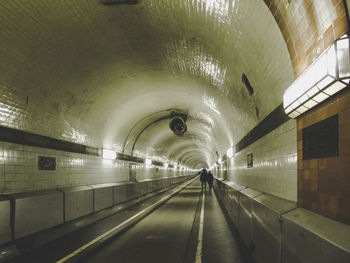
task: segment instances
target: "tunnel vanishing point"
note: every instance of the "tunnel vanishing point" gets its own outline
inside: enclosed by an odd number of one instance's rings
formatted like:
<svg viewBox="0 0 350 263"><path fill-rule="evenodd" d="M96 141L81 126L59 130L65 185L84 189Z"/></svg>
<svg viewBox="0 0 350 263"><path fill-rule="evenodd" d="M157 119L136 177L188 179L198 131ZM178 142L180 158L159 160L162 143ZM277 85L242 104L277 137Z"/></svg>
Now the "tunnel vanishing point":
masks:
<svg viewBox="0 0 350 263"><path fill-rule="evenodd" d="M252 260L258 263L291 262L350 262L350 97L349 0L60 0L1 0L0 5L0 261L36 235L99 215L117 207L134 205L160 192L189 183L204 167L213 172L215 193L228 220L237 231Z"/></svg>

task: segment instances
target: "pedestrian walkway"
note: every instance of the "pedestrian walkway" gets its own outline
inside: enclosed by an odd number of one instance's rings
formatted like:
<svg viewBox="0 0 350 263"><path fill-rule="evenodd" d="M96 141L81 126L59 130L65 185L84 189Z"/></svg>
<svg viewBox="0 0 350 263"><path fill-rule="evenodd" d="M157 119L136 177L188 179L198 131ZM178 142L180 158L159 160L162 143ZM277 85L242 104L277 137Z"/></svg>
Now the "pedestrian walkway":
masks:
<svg viewBox="0 0 350 263"><path fill-rule="evenodd" d="M247 254L237 233L226 219L213 190L211 191L206 191L205 204L204 229L203 242L203 252L202 263L233 263L250 262L246 255Z"/></svg>
<svg viewBox="0 0 350 263"><path fill-rule="evenodd" d="M245 249L231 225L227 221L213 190L202 190L200 180L198 179L193 182L183 186L179 191L169 190L175 195L142 219L132 224L116 236L114 234L103 242L99 242L98 247L90 246L99 236L104 236L119 225L123 225L136 215L148 209L170 194L166 192L158 197L154 197L93 224L29 251L25 252L9 261L12 262L71 262L72 258L75 262L94 263L92 262L149 263L224 263L228 262L237 263L250 263L246 256Z"/></svg>

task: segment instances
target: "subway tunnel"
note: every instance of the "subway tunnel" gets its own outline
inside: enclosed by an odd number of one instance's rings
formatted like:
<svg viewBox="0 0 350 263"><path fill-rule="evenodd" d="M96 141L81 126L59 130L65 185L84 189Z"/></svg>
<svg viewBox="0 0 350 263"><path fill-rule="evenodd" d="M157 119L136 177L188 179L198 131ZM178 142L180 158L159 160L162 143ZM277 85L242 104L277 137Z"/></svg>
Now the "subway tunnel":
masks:
<svg viewBox="0 0 350 263"><path fill-rule="evenodd" d="M0 262L254 262L258 263L291 262L350 262L350 105L349 0L101 0L47 1L1 0L0 8ZM203 169L210 170L214 176L213 188L202 189L200 178Z"/></svg>

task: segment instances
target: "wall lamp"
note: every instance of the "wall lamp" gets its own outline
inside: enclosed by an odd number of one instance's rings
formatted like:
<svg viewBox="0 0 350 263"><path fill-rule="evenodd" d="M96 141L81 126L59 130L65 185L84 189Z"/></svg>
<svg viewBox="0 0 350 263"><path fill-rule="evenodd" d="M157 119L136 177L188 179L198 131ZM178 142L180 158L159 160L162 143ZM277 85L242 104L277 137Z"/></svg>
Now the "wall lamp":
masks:
<svg viewBox="0 0 350 263"><path fill-rule="evenodd" d="M346 34L337 40L315 61L308 68L299 78L294 81L284 94L283 98L284 110L289 117L294 118L307 111L331 96L348 86L350 79L350 64L349 41L349 36Z"/></svg>
<svg viewBox="0 0 350 263"><path fill-rule="evenodd" d="M117 154L114 151L106 149L102 149L102 157L103 159L107 159L111 160L116 159Z"/></svg>
<svg viewBox="0 0 350 263"><path fill-rule="evenodd" d="M217 167L217 163L215 163L211 165L210 170L215 169Z"/></svg>
<svg viewBox="0 0 350 263"><path fill-rule="evenodd" d="M232 158L234 154L234 151L232 147L228 149L226 153L226 154L228 158Z"/></svg>

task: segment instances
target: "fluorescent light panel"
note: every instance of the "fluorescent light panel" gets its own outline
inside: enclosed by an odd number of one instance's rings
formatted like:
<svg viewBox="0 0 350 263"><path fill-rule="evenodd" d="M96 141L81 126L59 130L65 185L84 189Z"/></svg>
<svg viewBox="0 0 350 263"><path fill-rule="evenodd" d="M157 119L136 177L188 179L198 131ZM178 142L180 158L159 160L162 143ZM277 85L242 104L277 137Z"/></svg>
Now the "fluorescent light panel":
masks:
<svg viewBox="0 0 350 263"><path fill-rule="evenodd" d="M292 118L295 118L338 92L348 86L350 79L350 64L349 41L349 36L346 34L339 39L329 48L288 88L283 97L284 109L287 115Z"/></svg>
<svg viewBox="0 0 350 263"><path fill-rule="evenodd" d="M228 158L232 158L234 153L233 148L231 147L227 150L226 154Z"/></svg>
<svg viewBox="0 0 350 263"><path fill-rule="evenodd" d="M113 151L108 149L102 149L102 157L103 159L107 159L111 160L116 159L116 154L117 156L116 152Z"/></svg>

